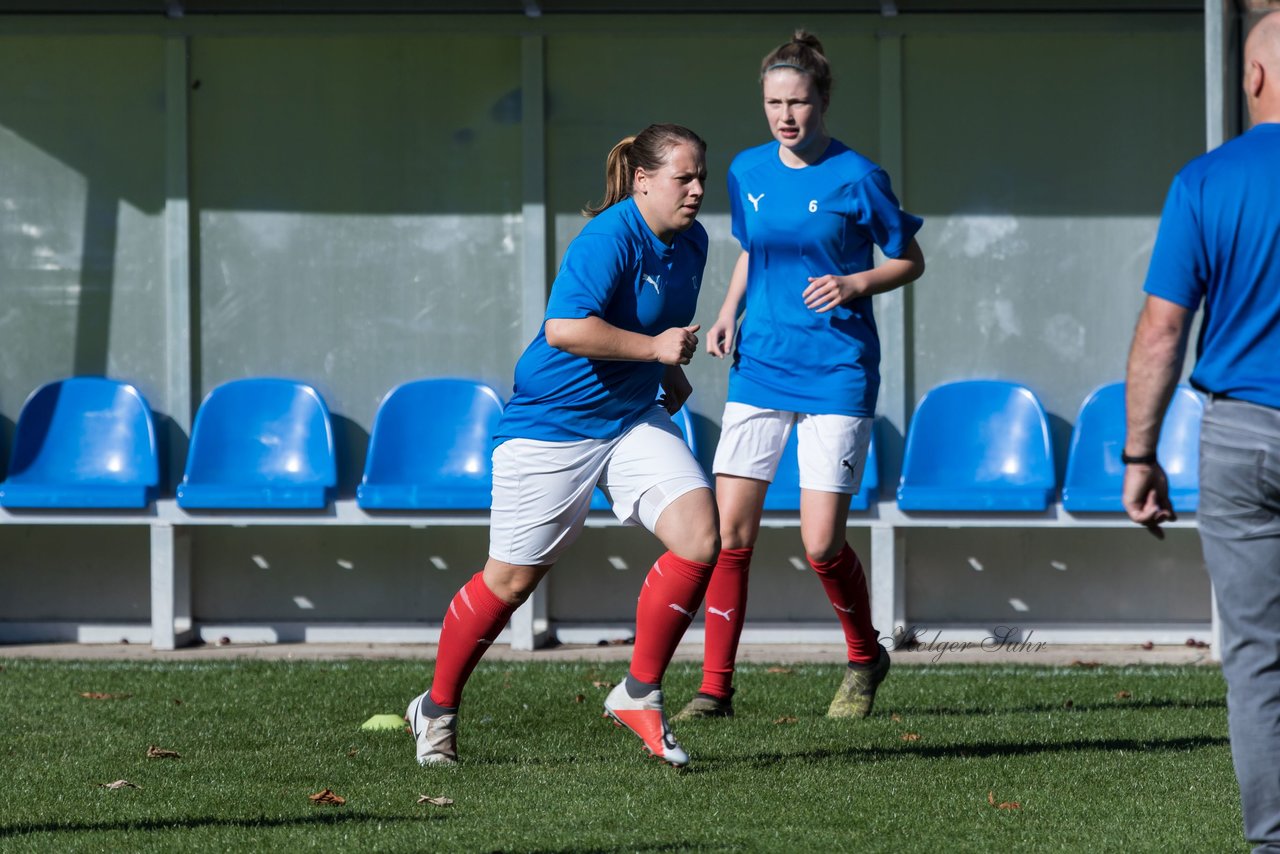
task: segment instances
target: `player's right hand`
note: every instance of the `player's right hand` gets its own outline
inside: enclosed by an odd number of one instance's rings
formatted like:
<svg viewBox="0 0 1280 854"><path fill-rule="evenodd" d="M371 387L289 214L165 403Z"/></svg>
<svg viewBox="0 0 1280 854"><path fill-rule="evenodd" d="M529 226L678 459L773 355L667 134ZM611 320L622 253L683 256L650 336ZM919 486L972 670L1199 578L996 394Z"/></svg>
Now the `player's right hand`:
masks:
<svg viewBox="0 0 1280 854"><path fill-rule="evenodd" d="M689 363L697 348L698 339L695 333L700 329L699 323L686 327L675 327L668 329L654 337L655 348L658 362L667 365L684 365Z"/></svg>
<svg viewBox="0 0 1280 854"><path fill-rule="evenodd" d="M736 327L736 320L717 319L708 333L707 348L709 354L718 358L723 358L732 352Z"/></svg>

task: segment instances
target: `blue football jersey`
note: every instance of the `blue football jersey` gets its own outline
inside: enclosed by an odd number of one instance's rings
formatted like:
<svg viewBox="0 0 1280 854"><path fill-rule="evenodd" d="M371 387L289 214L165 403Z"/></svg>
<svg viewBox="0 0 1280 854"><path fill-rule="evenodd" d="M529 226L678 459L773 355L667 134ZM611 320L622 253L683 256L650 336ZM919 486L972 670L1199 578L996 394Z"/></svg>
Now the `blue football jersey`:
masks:
<svg viewBox="0 0 1280 854"><path fill-rule="evenodd" d="M806 307L802 297L811 277L862 272L873 267L873 246L879 246L887 257L899 258L923 223L921 219L901 210L886 173L873 162L834 139L818 162L795 170L782 163L776 141L741 152L730 166L728 181L733 233L749 257L745 312L738 334L727 399L760 407L816 414L874 415L879 383L879 342L870 298L860 298L822 314Z"/></svg>
<svg viewBox="0 0 1280 854"><path fill-rule="evenodd" d="M516 364L513 394L495 434L495 444L514 437L554 441L616 437L633 425L656 400L665 367L661 363L588 359L549 346L545 336L545 320L597 317L623 330L651 335L692 323L707 256L707 235L699 223L676 235L671 246L664 244L647 225L632 199L626 199L595 216L568 247L552 288L542 328Z"/></svg>

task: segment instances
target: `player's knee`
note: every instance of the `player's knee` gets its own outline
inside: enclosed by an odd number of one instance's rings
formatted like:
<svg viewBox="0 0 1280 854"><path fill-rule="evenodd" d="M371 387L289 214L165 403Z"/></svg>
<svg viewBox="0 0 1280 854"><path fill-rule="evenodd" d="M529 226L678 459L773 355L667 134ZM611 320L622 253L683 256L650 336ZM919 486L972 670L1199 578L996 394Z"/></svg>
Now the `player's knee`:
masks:
<svg viewBox="0 0 1280 854"><path fill-rule="evenodd" d="M705 525L689 531L681 540L678 548L672 550L681 557L687 560L699 563L714 564L718 556L721 546L721 538L713 525Z"/></svg>
<svg viewBox="0 0 1280 854"><path fill-rule="evenodd" d="M484 577L485 584L495 597L508 604L519 605L526 601L535 589L545 572L544 568L509 567L500 565L486 566Z"/></svg>
<svg viewBox="0 0 1280 854"><path fill-rule="evenodd" d="M700 540L698 555L695 559L702 563L715 564L721 549L721 537L713 525L707 528Z"/></svg>
<svg viewBox="0 0 1280 854"><path fill-rule="evenodd" d="M808 560L813 563L824 563L834 559L842 550L845 541L827 537L814 537L804 539L804 547Z"/></svg>
<svg viewBox="0 0 1280 854"><path fill-rule="evenodd" d="M734 549L753 548L758 534L758 527L749 520L735 524L722 522L720 532L721 547Z"/></svg>
<svg viewBox="0 0 1280 854"><path fill-rule="evenodd" d="M517 576L506 580L492 592L500 599L509 604L518 605L523 604L532 594L537 585L537 580L521 576Z"/></svg>

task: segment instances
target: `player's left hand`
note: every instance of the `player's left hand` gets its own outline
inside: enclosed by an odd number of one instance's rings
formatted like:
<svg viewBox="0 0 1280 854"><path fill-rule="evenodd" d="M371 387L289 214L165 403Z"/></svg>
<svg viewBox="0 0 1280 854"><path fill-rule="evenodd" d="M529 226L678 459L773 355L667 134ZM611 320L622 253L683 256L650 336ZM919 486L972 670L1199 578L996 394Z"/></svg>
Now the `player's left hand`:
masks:
<svg viewBox="0 0 1280 854"><path fill-rule="evenodd" d="M682 370L677 367L666 370L661 385L663 393L662 403L668 414L673 415L682 407L692 393L692 387Z"/></svg>
<svg viewBox="0 0 1280 854"><path fill-rule="evenodd" d="M818 277L808 277L809 285L802 294L806 307L819 313L827 312L860 295L857 278L853 275L845 276L825 275Z"/></svg>

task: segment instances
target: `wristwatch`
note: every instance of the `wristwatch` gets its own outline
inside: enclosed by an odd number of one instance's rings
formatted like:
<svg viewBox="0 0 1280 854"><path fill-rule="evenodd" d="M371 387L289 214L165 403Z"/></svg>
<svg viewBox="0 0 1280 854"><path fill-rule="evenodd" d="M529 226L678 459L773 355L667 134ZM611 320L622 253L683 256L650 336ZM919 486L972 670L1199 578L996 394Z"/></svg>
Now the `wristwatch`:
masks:
<svg viewBox="0 0 1280 854"><path fill-rule="evenodd" d="M1132 465L1136 464L1143 465L1155 465L1158 461L1156 452L1143 455L1135 456L1131 456L1122 450L1121 457L1121 462L1126 465Z"/></svg>

